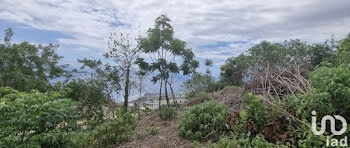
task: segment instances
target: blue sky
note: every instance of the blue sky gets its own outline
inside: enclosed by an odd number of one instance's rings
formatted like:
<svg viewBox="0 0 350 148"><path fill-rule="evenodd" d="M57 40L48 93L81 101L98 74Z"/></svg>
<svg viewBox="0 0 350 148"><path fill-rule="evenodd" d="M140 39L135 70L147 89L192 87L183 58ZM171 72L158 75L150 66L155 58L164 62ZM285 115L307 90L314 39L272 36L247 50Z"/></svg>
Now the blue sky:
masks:
<svg viewBox="0 0 350 148"><path fill-rule="evenodd" d="M57 52L64 57L62 63L69 64L73 67L80 67L75 59L84 58L101 57L108 47L107 42L110 32L130 33L135 36L144 36L148 28L152 27L156 17L162 14L167 14L172 21L175 32L175 36L187 42L187 46L193 49L197 59L203 62L206 58L214 60L213 75L218 78L220 71L220 67L228 57L236 56L244 52L255 44L263 40L275 42L298 38L310 42L321 42L334 36L335 39L342 39L350 30L350 0L344 0L263 0L220 0L216 1L206 0L193 0L189 1L179 0L133 0L123 1L107 0L103 1L97 0L2 0L0 7L0 32L11 26L15 32L13 42L19 42L26 41L44 44L52 43L61 45ZM201 71L205 71L205 67L201 67ZM3 32L0 37L3 38Z"/></svg>

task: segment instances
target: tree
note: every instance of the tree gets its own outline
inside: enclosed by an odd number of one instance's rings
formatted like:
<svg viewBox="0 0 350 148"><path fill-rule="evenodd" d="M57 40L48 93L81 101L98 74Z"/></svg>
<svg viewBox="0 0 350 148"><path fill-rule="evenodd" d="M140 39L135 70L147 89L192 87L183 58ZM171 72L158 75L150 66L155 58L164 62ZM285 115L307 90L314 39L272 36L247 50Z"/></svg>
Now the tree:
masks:
<svg viewBox="0 0 350 148"><path fill-rule="evenodd" d="M340 40L338 45L337 48L338 49L335 53L335 54L331 56L331 57L328 61L328 63L330 63L334 66L340 65L346 63L350 63L350 32L344 39Z"/></svg>
<svg viewBox="0 0 350 148"><path fill-rule="evenodd" d="M5 38L4 36L5 45L8 46L12 43L10 43L12 37L14 34L13 30L11 29L13 28L9 28L5 30Z"/></svg>
<svg viewBox="0 0 350 148"><path fill-rule="evenodd" d="M232 57L227 59L224 65L221 66L221 71L220 76L221 82L226 84L227 85L231 85L240 86L244 84L244 79L247 75L248 67L249 69L251 57L243 54L242 54L237 57Z"/></svg>
<svg viewBox="0 0 350 148"><path fill-rule="evenodd" d="M209 67L212 67L213 65L213 61L209 59L205 59L205 66L207 66L207 68L206 73L210 75L211 74L211 70L210 72Z"/></svg>
<svg viewBox="0 0 350 148"><path fill-rule="evenodd" d="M125 35L124 36L121 32L119 35L116 33L111 33L111 35L109 41L109 52L108 52L104 54L105 58L111 58L122 72L121 77L125 78L124 79L124 103L125 111L127 111L128 104L131 85L130 79L131 71L133 65L140 51L140 49L136 47L134 47L132 41L134 41L130 38L129 34Z"/></svg>
<svg viewBox="0 0 350 148"><path fill-rule="evenodd" d="M56 78L64 76L67 72L63 69L69 66L67 65L58 65L59 61L64 57L57 55L56 52L58 45L49 44L49 45L40 45L31 44L27 42L23 42L19 44L10 44L11 38L13 34L12 29L7 29L5 37L5 44L0 44L0 86L6 86L11 87L20 91L29 91L33 89L36 89L43 92L51 88L49 81Z"/></svg>
<svg viewBox="0 0 350 148"><path fill-rule="evenodd" d="M170 24L171 20L165 15L160 15L155 21L154 28L150 28L147 33L147 37L139 39L139 47L144 53L149 54L150 59L152 62L148 65L150 66L149 71L157 71L158 75L154 76L151 80L155 83L160 81L159 100L159 106L161 109L161 99L163 83L164 81L164 86L166 101L169 106L169 100L168 96L167 87L169 83L169 76L171 73L176 74L181 70L185 75L190 73L193 68L195 69L196 63L193 59L194 55L191 49L186 48L186 43L174 37L174 32L172 27ZM176 65L180 57L183 61L180 68Z"/></svg>
<svg viewBox="0 0 350 148"><path fill-rule="evenodd" d="M89 127L93 127L98 124L102 123L104 119L103 109L102 107L107 104L109 100L108 99L104 92L105 92L104 88L99 81L94 79L90 80L75 80L73 79L72 81L67 84L63 87L63 91L66 93L65 97L70 98L75 101L81 103L82 117L87 120L88 126Z"/></svg>
<svg viewBox="0 0 350 148"><path fill-rule="evenodd" d="M253 65L258 68L270 66L279 65L283 65L286 58L284 55L286 54L285 50L284 50L282 45L277 43L274 44L267 41L263 41L258 44L254 45L252 48L248 49L248 52L251 57L252 63L251 61L252 65Z"/></svg>
<svg viewBox="0 0 350 148"><path fill-rule="evenodd" d="M343 51L347 51L350 52L350 33L348 33L348 35L343 39L339 42L339 50Z"/></svg>
<svg viewBox="0 0 350 148"><path fill-rule="evenodd" d="M197 73L193 74L192 78L188 80L184 83L185 86L187 91L190 93L190 96L195 95L197 93L204 92L208 91L209 86L214 83L215 83L215 81L213 77L211 75L207 74L206 74Z"/></svg>
<svg viewBox="0 0 350 148"><path fill-rule="evenodd" d="M120 82L120 78L119 71L117 66L113 66L108 63L107 64L103 64L101 60L91 60L84 58L86 59L78 60L78 62L83 63L82 70L86 67L88 67L90 71L92 70L92 72L89 72L84 71L81 73L86 74L90 74L90 76L86 82L81 80L78 81L78 90L72 92L78 93L82 93L81 94L80 96L84 99L91 99L90 103L99 108L101 108L101 105L107 105L107 106L113 114L114 117L114 103L113 94L114 94L121 90ZM90 88L92 90L84 90ZM105 103L101 104L101 101ZM73 82L73 83L75 87L74 80ZM93 93L89 95L88 93ZM90 92L85 92L85 91L89 91Z"/></svg>
<svg viewBox="0 0 350 148"><path fill-rule="evenodd" d="M298 65L298 66L302 67L305 72L303 75L307 75L307 73L326 59L330 57L334 54L333 47L335 45L329 45L327 41L323 43L315 43L311 45L298 39L286 41L282 44L278 43L272 43L265 41L260 42L249 49L246 55L242 54L237 57L228 58L225 64L221 66L221 82L227 85L236 85L238 86L243 85L245 80L249 80L255 74L260 73L262 69L269 67L273 68L276 67L285 67Z"/></svg>
<svg viewBox="0 0 350 148"><path fill-rule="evenodd" d="M139 70L136 73L136 74L138 78L139 82L138 86L139 84L139 97L141 97L142 93L144 89L144 81L146 77L147 77L149 73L148 74L149 70L148 71L149 66L148 63L144 62L144 59L142 58L137 58L135 62L133 63L136 64L139 66ZM139 101L137 105L139 108L140 102L140 98L139 100Z"/></svg>
<svg viewBox="0 0 350 148"><path fill-rule="evenodd" d="M310 55L310 61L312 66L315 67L321 63L323 61L331 57L334 53L332 45L330 46L327 41L322 44L317 43L310 45L310 47L308 51L309 52L308 55Z"/></svg>

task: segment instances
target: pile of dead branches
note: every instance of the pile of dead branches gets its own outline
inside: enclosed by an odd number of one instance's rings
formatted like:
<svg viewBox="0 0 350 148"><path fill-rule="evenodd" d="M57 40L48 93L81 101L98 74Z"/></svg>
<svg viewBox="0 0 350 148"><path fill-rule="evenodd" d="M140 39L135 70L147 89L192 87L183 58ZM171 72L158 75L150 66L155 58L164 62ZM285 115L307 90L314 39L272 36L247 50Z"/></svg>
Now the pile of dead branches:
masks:
<svg viewBox="0 0 350 148"><path fill-rule="evenodd" d="M278 67L268 67L262 68L254 73L250 83L246 85L246 89L258 95L262 95L264 97L269 98L271 95L280 99L282 96L299 93L304 93L311 88L308 80L301 74L304 71L298 66L294 66L286 68L277 66Z"/></svg>

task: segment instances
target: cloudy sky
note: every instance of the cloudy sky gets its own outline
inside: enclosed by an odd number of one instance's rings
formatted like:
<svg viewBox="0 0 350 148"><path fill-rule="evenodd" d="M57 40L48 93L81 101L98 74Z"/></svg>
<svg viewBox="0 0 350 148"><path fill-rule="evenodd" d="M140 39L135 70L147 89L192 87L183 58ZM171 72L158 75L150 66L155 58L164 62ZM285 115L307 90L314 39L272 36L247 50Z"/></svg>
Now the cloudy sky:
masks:
<svg viewBox="0 0 350 148"><path fill-rule="evenodd" d="M60 45L58 53L64 56L63 63L69 63L74 67L77 58L90 57L95 57L102 54L107 48L107 39L110 32L129 32L144 35L148 28L152 26L156 17L162 14L167 14L175 30L175 36L187 42L189 47L193 49L198 59L202 60L206 58L213 59L215 64L214 75L219 75L219 65L223 64L227 57L236 56L255 44L263 40L275 42L298 38L310 42L319 42L328 39L333 35L335 39L342 39L350 30L350 0L215 0L113 0L0 0L0 29L4 31L7 27L11 27L15 30L14 42L29 41L35 43L52 43Z"/></svg>

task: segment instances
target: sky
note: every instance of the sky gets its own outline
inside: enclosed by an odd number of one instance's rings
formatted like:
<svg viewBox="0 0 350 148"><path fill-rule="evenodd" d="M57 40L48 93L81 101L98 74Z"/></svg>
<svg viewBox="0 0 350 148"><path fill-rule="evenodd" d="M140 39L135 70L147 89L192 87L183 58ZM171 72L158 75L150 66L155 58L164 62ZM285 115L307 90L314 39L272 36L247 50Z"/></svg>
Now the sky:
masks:
<svg viewBox="0 0 350 148"><path fill-rule="evenodd" d="M13 42L28 41L32 43L46 44L50 43L59 44L58 54L65 56L61 63L67 63L74 67L78 67L77 59L99 57L109 48L107 43L110 32L119 32L145 36L148 28L153 27L156 17L165 13L172 21L176 37L187 42L187 46L193 49L197 59L202 62L206 58L215 61L212 70L214 76L219 77L220 67L228 57L236 56L263 40L278 42L297 38L309 42L322 42L334 35L335 40L344 38L350 31L350 0L344 0L217 0L114 0L0 0L0 32L11 26L15 32ZM4 34L0 34L1 39ZM206 69L202 66L201 70Z"/></svg>

